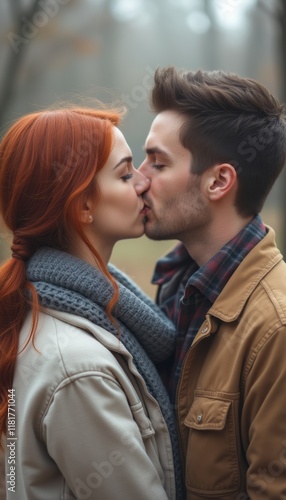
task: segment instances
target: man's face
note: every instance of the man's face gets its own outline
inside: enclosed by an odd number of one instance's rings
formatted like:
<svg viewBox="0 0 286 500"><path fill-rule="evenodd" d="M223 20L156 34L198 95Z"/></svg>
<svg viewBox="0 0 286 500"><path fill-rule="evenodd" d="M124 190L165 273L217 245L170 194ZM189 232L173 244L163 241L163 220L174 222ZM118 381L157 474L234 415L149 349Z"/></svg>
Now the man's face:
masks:
<svg viewBox="0 0 286 500"><path fill-rule="evenodd" d="M178 239L187 244L189 237L196 235L210 220L211 216L207 201L200 191L201 177L191 173L191 167L192 157L190 151L182 146L179 136L181 126L184 122L184 118L174 111L165 111L158 114L153 122L145 144L146 158L139 169L151 182L150 188L143 196L144 202L149 208L146 213L145 234L153 240Z"/></svg>

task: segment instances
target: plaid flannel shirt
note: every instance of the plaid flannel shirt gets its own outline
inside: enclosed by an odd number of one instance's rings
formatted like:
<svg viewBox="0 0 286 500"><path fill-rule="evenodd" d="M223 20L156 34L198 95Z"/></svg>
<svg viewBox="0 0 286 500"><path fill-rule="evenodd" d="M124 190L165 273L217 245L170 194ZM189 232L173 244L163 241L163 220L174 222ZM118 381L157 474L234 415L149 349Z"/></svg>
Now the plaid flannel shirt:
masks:
<svg viewBox="0 0 286 500"><path fill-rule="evenodd" d="M180 243L169 253L157 262L152 283L159 285L157 301L165 313L174 323L177 329L177 338L174 356L158 368L171 398L172 403L175 404L176 391L184 358L209 309L221 292L229 279L241 262L255 245L266 235L266 229L259 215L247 225L214 256L204 265L199 268L195 261L191 258L184 245Z"/></svg>

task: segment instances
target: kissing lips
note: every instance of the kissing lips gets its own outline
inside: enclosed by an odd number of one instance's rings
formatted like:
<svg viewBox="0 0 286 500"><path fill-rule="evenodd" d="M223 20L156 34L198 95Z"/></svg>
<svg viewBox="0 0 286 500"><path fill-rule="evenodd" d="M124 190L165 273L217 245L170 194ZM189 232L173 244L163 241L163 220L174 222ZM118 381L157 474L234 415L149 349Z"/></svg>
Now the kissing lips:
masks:
<svg viewBox="0 0 286 500"><path fill-rule="evenodd" d="M140 213L140 214L145 215L147 214L150 209L150 207L148 205L144 204L144 206Z"/></svg>

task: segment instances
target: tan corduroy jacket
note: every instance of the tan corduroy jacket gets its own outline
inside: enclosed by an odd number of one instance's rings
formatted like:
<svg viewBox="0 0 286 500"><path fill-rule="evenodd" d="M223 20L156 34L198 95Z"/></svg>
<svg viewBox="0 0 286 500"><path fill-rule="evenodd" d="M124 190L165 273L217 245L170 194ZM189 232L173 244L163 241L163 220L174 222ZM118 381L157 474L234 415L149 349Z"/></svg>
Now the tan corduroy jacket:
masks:
<svg viewBox="0 0 286 500"><path fill-rule="evenodd" d="M268 227L269 232L241 263L210 310L185 358L178 390L178 414L181 446L185 464L187 500L209 499L216 500L286 500L286 265L275 243L274 231Z"/></svg>

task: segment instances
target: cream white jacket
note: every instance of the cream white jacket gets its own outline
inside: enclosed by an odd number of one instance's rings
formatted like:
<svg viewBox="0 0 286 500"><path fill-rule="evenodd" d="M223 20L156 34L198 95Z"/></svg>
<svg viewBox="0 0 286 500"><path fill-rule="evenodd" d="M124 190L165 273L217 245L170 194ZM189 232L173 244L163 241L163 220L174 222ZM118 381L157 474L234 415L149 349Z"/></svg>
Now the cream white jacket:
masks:
<svg viewBox="0 0 286 500"><path fill-rule="evenodd" d="M18 358L13 387L15 403L16 434L15 438L8 433L5 444L7 500L70 500L74 499L105 500L175 500L175 484L171 443L169 433L158 404L148 391L143 379L132 362L132 357L119 340L107 331L83 318L69 314L46 309L40 315L34 349L31 343L23 351ZM24 346L32 320L29 315L21 331L20 345Z"/></svg>

